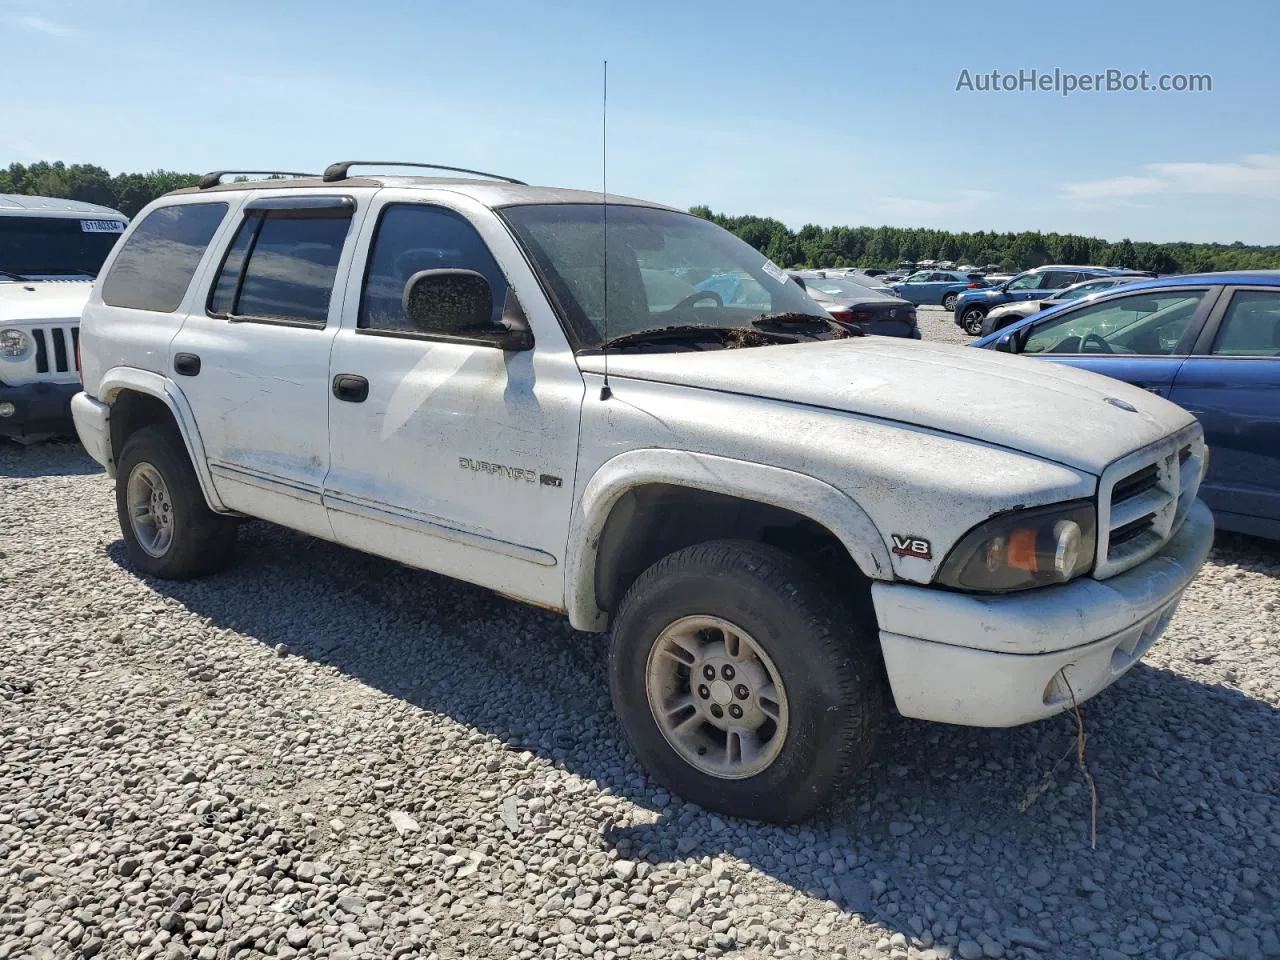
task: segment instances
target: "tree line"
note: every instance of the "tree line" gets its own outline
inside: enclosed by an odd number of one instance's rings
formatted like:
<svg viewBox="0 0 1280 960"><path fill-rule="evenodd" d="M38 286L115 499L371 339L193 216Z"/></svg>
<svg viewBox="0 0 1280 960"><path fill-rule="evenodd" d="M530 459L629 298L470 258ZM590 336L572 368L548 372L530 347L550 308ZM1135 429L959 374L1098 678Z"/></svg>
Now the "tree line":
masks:
<svg viewBox="0 0 1280 960"><path fill-rule="evenodd" d="M925 228L820 226L809 224L794 232L779 220L750 215L730 216L713 212L708 206L695 206L689 211L729 230L784 267L862 267L891 268L904 261L944 260L981 267L993 263L1010 272L1053 263L1109 266L1174 273L1280 268L1280 245L1252 246L1237 242L1229 244L1135 242L1127 238L1114 243L1100 238L1052 232L955 232Z"/></svg>
<svg viewBox="0 0 1280 960"><path fill-rule="evenodd" d="M1050 263L1089 264L1123 267L1167 273L1280 268L1280 246L1251 246L1238 242L1227 244L1133 242L1128 237L1117 242L1071 234L1031 232L955 232L925 228L820 226L809 224L794 232L779 220L750 215L730 216L713 212L708 206L695 206L689 212L724 226L783 267L864 267L891 268L903 261L946 260L977 265L998 264L1004 270L1019 270ZM109 206L133 218L148 202L171 190L196 185L200 175L166 170L114 174L96 165L41 161L30 165L14 163L0 170L0 193L63 197Z"/></svg>

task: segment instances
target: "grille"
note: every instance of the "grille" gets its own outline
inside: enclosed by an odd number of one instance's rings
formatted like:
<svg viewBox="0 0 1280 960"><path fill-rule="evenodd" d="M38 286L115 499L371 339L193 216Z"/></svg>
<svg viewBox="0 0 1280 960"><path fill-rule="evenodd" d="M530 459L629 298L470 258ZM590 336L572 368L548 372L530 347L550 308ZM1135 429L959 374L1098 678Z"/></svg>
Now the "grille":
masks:
<svg viewBox="0 0 1280 960"><path fill-rule="evenodd" d="M1105 470L1099 485L1099 537L1095 576L1101 579L1118 574L1142 562L1160 549L1176 532L1196 496L1203 468L1205 452L1200 427L1193 425L1176 435L1118 461Z"/></svg>
<svg viewBox="0 0 1280 960"><path fill-rule="evenodd" d="M78 326L64 325L32 329L30 332L35 344L36 371L38 375L44 375L52 379L58 374L78 373L77 350L79 335Z"/></svg>

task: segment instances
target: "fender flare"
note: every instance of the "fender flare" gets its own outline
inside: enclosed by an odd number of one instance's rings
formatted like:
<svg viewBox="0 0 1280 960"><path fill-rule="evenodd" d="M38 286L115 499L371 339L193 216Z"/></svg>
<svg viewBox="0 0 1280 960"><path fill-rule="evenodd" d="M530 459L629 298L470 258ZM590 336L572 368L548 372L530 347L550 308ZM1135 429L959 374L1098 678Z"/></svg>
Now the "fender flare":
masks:
<svg viewBox="0 0 1280 960"><path fill-rule="evenodd" d="M173 381L163 375L133 367L117 366L106 371L96 389L97 399L110 406L122 390L130 390L157 398L168 407L182 437L206 501L215 512L229 512L216 492L195 418L185 395ZM110 450L110 431L108 427L106 443L113 464L115 460L115 452Z"/></svg>
<svg viewBox="0 0 1280 960"><path fill-rule="evenodd" d="M571 624L579 630L598 631L606 628L610 617L597 606L595 584L600 538L614 506L629 489L650 484L682 486L723 494L787 509L821 524L841 541L858 567L872 580L892 579L892 566L888 548L876 525L856 501L825 481L786 469L709 454L675 450L639 449L620 454L601 465L583 488L570 528L565 570L566 607Z"/></svg>

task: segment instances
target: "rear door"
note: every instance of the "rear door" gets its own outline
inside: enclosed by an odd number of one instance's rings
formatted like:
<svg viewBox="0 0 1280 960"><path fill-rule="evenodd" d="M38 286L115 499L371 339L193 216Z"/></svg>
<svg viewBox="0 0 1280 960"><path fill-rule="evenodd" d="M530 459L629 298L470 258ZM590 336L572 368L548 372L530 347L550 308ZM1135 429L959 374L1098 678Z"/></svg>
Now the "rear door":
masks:
<svg viewBox="0 0 1280 960"><path fill-rule="evenodd" d="M1178 372L1169 398L1192 412L1202 424L1211 451L1209 473L1200 491L1223 528L1280 537L1280 289L1273 287L1237 287L1226 290L1191 355Z"/></svg>
<svg viewBox="0 0 1280 960"><path fill-rule="evenodd" d="M328 405L330 356L358 224L356 198L330 191L322 195L266 190L250 195L238 213L229 244L171 347L172 375L190 402L204 445L215 488L227 507L323 537L333 537L322 502L322 484L329 467Z"/></svg>
<svg viewBox="0 0 1280 960"><path fill-rule="evenodd" d="M1217 288L1170 287L1116 295L1061 312L1018 332L1020 353L1086 369L1119 379L1167 397L1184 359L1202 329L1217 294Z"/></svg>

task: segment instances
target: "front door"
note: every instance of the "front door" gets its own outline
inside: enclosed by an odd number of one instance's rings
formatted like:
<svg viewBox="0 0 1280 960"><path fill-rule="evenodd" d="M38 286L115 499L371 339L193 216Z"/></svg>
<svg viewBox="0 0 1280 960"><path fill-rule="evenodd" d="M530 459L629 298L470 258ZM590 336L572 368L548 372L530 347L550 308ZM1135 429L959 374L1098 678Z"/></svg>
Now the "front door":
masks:
<svg viewBox="0 0 1280 960"><path fill-rule="evenodd" d="M328 400L332 459L324 499L336 537L351 546L490 587L521 599L558 608L563 606L563 574L584 383L571 350L532 273L506 229L491 211L446 193L439 203L425 202L422 192L381 191L365 227L370 251L362 288L349 290L341 329L334 343L330 371L336 385ZM402 301L407 281L421 270L461 268L482 273L493 292L493 320L524 305L538 345L534 350L508 352L444 326L410 326Z"/></svg>
<svg viewBox="0 0 1280 960"><path fill-rule="evenodd" d="M277 189L249 199L242 209L231 241L207 288L170 347L175 375L194 412L215 487L225 506L325 538L333 537L321 499L322 483L329 467L328 408L328 365L353 245L355 202L352 197L287 195Z"/></svg>
<svg viewBox="0 0 1280 960"><path fill-rule="evenodd" d="M1273 288L1238 289L1230 293L1196 347L1196 354L1188 358L1178 373L1169 398L1193 413L1202 424L1210 451L1209 473L1200 490L1221 527L1280 538L1280 290Z"/></svg>

